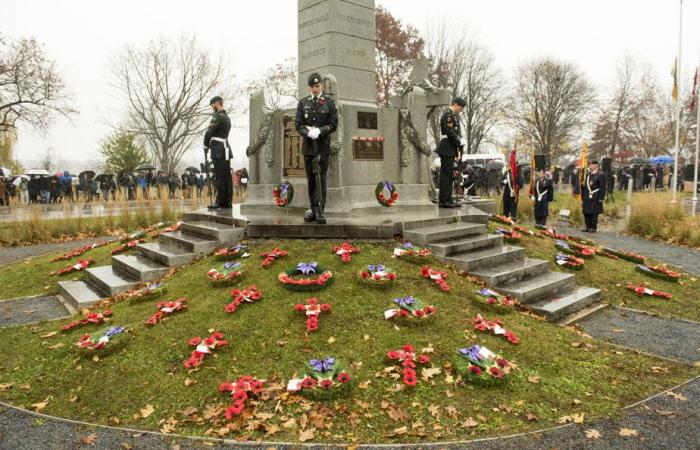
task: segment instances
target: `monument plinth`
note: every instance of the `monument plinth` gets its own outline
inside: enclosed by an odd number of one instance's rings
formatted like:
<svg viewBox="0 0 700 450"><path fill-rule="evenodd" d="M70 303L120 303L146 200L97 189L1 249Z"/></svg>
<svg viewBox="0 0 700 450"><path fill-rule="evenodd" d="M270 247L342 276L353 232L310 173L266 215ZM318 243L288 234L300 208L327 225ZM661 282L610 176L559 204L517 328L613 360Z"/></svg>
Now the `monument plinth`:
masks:
<svg viewBox="0 0 700 450"><path fill-rule="evenodd" d="M375 0L298 0L299 97L308 95L307 77L311 72L322 74L325 93L335 99L339 110L339 126L331 141L331 159L327 180L327 202L325 213L326 217L345 217L358 213L376 213L383 209L375 200L374 189L380 181L390 181L396 185L400 198L394 209L431 209L435 206L430 200L429 156L432 150L426 143L428 113L448 104L451 96L447 90L420 87L428 77L427 61L418 59L413 76L414 85L393 101L396 107L377 107L375 77ZM300 138L294 127L295 110L269 111L264 110L264 92L255 92L250 99L250 144L247 153L250 158L248 196L240 212L249 216L269 214L299 214L309 205ZM274 206L272 189L286 179L296 188L293 203L283 210Z"/></svg>

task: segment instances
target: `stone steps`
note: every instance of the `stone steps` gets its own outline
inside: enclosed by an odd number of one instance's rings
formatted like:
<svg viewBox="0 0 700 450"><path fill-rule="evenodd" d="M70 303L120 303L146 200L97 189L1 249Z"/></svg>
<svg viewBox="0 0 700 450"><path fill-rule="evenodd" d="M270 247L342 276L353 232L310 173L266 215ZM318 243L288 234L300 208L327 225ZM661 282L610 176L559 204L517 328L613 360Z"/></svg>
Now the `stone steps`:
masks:
<svg viewBox="0 0 700 450"><path fill-rule="evenodd" d="M195 221L191 222L184 222L181 226L181 231L189 235L193 235L204 238L216 240L223 243L224 242L228 243L234 241L239 242L243 237L243 229L237 228L233 228L229 225L216 222L204 221Z"/></svg>
<svg viewBox="0 0 700 450"><path fill-rule="evenodd" d="M429 244L426 246L431 250L435 256L442 257L466 252L478 249L490 248L495 247L499 247L503 245L503 237L499 235L490 235L484 234L471 237Z"/></svg>
<svg viewBox="0 0 700 450"><path fill-rule="evenodd" d="M602 294L599 289L588 287L576 287L571 291L545 297L529 305L534 312L544 316L550 321L557 321L569 315L577 312L587 307L598 300Z"/></svg>
<svg viewBox="0 0 700 450"><path fill-rule="evenodd" d="M98 291L103 293L105 297L111 297L127 291L139 285L141 281L134 278L123 276L115 270L113 266L102 266L100 267L89 268L85 270L85 281Z"/></svg>
<svg viewBox="0 0 700 450"><path fill-rule="evenodd" d="M187 251L196 255L202 255L213 251L220 245L216 239L202 237L179 230L181 231L160 234L159 241L167 245L176 247Z"/></svg>
<svg viewBox="0 0 700 450"><path fill-rule="evenodd" d="M426 228L443 225L451 225L459 223L476 223L487 224L489 220L489 215L475 208L470 208L465 212L458 211L456 214L447 214L441 217L410 221L402 223L402 229L404 233L417 229Z"/></svg>
<svg viewBox="0 0 700 450"><path fill-rule="evenodd" d="M141 255L114 255L112 258L112 266L120 273L131 277L140 281L151 281L162 277L168 272L169 267L158 262Z"/></svg>
<svg viewBox="0 0 700 450"><path fill-rule="evenodd" d="M422 245L433 243L483 234L487 231L485 224L471 223L459 223L445 224L414 229L404 232L404 239L410 241L415 244Z"/></svg>
<svg viewBox="0 0 700 450"><path fill-rule="evenodd" d="M478 249L474 251L461 253L444 257L438 259L456 266L466 271L471 272L480 269L513 262L523 260L526 255L525 249L508 245L482 249Z"/></svg>
<svg viewBox="0 0 700 450"><path fill-rule="evenodd" d="M575 276L571 274L560 272L548 272L537 276L498 287L497 289L500 293L512 296L524 304L531 303L543 297L566 291L574 287L575 280Z"/></svg>
<svg viewBox="0 0 700 450"><path fill-rule="evenodd" d="M509 263L497 265L476 270L471 273L477 276L483 280L487 286L492 287L513 283L518 281L545 273L549 271L549 263L543 260L527 258Z"/></svg>
<svg viewBox="0 0 700 450"><path fill-rule="evenodd" d="M83 281L63 281L58 282L59 292L62 297L79 312L81 308L93 305L104 298L104 294Z"/></svg>
<svg viewBox="0 0 700 450"><path fill-rule="evenodd" d="M152 243L138 244L137 249L141 255L169 267L177 267L187 264L195 258L195 254L174 246L169 245L159 242Z"/></svg>

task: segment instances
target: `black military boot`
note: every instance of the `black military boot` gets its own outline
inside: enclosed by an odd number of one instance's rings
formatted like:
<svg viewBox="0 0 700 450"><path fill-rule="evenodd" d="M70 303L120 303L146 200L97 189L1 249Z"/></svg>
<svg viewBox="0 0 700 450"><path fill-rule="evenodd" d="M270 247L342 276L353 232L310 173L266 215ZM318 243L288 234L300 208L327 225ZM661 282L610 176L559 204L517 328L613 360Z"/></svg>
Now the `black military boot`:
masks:
<svg viewBox="0 0 700 450"><path fill-rule="evenodd" d="M321 224L325 224L327 223L325 218L323 215L323 207L319 206L315 208L315 211L316 223Z"/></svg>
<svg viewBox="0 0 700 450"><path fill-rule="evenodd" d="M307 223L316 221L316 216L312 207L311 209L305 211L304 218L304 222L306 222Z"/></svg>

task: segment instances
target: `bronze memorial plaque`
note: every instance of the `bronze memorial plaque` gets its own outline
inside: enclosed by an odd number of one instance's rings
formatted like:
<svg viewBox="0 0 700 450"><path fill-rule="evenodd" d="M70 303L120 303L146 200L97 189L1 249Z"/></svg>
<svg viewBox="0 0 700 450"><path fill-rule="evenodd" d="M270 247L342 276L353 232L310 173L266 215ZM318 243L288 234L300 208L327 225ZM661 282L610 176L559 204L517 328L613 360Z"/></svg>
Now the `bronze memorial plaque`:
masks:
<svg viewBox="0 0 700 450"><path fill-rule="evenodd" d="M306 173L304 167L304 162L302 152L302 141L301 136L296 130L294 122L294 117L286 114L283 118L284 133L283 131L283 148L284 160L283 175L286 177L305 177Z"/></svg>
<svg viewBox="0 0 700 450"><path fill-rule="evenodd" d="M378 129L378 116L376 112L366 112L358 111L357 115L358 123L358 129L374 129L374 130Z"/></svg>
<svg viewBox="0 0 700 450"><path fill-rule="evenodd" d="M362 160L379 161L383 160L383 141L375 140L372 141L355 139L353 142L353 160Z"/></svg>

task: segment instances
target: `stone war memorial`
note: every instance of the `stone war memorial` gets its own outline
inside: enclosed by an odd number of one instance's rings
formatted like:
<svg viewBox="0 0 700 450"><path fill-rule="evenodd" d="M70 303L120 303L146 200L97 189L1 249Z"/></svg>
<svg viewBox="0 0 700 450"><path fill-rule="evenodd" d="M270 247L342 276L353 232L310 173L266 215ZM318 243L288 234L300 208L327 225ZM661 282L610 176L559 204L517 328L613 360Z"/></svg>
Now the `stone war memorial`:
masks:
<svg viewBox="0 0 700 450"><path fill-rule="evenodd" d="M506 164L499 153L466 155L491 166L503 193L456 194L446 203L433 178L437 155L455 169L456 150L464 98L453 98L451 86L437 86L430 59L411 56L408 84L383 107L377 106L375 59L382 48L382 22L393 14L373 0L298 0L271 39L298 33L298 108L268 111L265 90L250 94L247 187L234 194L235 174L226 158L233 102L210 92L193 103L212 110L195 145L205 162L187 172L213 170L216 201L206 193L204 174L199 174L204 198L157 196L127 200L93 199L74 208L93 211L93 216L63 217L52 235L41 205L31 205L31 221L2 221L13 206L0 206L0 239L10 230L31 229L31 238L0 249L0 449L292 449L566 449L699 449L697 405L700 401L700 252L614 231L582 234L558 221L555 228L536 214L550 192L559 204L582 206L567 216L572 224L593 199L589 178L576 200L565 187L550 191L533 153L528 165L538 174L529 193L526 181L517 197L509 173L517 172L515 149ZM320 199L309 202L315 179L307 176L310 144L324 159L330 147L324 218L306 216ZM496 213L499 196L514 206L514 215ZM234 21L260 31L253 18L240 14ZM318 119L333 116L337 106L337 130ZM439 118L441 136L436 145L431 133ZM220 4L221 11L242 11L241 5ZM141 183L155 169L138 169ZM471 2L462 12L480 9Z"/></svg>

